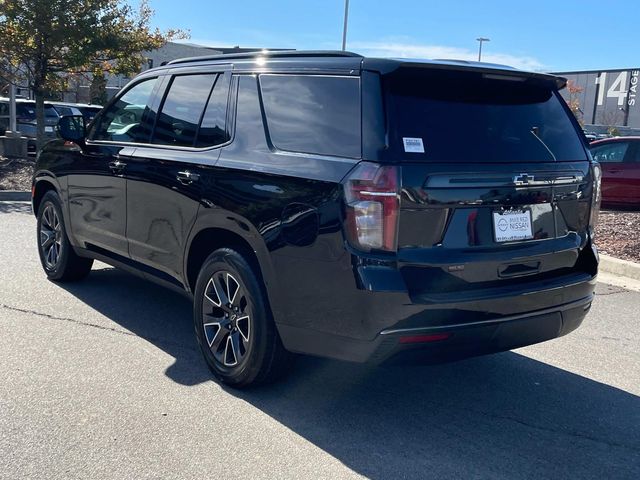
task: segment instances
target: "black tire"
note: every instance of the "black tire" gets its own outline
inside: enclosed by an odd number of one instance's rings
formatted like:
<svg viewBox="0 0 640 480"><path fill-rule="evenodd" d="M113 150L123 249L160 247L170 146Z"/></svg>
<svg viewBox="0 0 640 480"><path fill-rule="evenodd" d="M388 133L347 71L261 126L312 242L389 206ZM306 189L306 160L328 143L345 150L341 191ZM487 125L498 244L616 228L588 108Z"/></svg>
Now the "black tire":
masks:
<svg viewBox="0 0 640 480"><path fill-rule="evenodd" d="M240 388L272 382L282 376L287 370L290 355L284 348L279 337L266 297L262 282L254 270L241 254L231 249L223 248L215 251L207 258L201 268L196 284L194 299L194 325L197 338L206 362L215 377L227 385Z"/></svg>
<svg viewBox="0 0 640 480"><path fill-rule="evenodd" d="M56 192L48 191L43 197L40 203L37 215L37 237L39 257L43 268L48 278L55 281L64 282L80 280L89 274L94 260L78 256L69 242L64 221L60 200Z"/></svg>

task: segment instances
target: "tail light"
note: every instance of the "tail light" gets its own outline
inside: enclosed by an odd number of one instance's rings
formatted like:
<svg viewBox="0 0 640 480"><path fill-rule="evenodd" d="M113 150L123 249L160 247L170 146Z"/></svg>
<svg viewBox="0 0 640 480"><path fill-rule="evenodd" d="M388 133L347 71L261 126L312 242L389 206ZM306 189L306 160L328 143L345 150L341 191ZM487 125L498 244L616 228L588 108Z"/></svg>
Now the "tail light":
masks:
<svg viewBox="0 0 640 480"><path fill-rule="evenodd" d="M400 167L361 162L347 178L344 183L346 207L346 229L349 242L355 247L364 251L378 250L397 251L397 236L399 213Z"/></svg>
<svg viewBox="0 0 640 480"><path fill-rule="evenodd" d="M597 163L593 163L591 169L592 169L593 191L589 223L592 239L595 235L595 227L597 223L599 214L601 199L601 187L602 171L600 165Z"/></svg>

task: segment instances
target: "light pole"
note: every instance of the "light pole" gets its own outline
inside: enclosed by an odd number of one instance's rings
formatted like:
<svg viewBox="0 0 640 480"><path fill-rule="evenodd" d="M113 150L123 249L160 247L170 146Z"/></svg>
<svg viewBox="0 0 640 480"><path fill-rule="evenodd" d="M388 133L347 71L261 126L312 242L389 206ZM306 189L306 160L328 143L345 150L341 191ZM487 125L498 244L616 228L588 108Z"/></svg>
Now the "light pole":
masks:
<svg viewBox="0 0 640 480"><path fill-rule="evenodd" d="M349 0L345 0L344 24L343 28L342 51L345 51L346 49L347 27L348 25L348 22Z"/></svg>
<svg viewBox="0 0 640 480"><path fill-rule="evenodd" d="M481 61L482 51L482 46L483 42L489 42L490 40L489 38L481 37L480 37L476 39L479 43L478 59L479 63Z"/></svg>

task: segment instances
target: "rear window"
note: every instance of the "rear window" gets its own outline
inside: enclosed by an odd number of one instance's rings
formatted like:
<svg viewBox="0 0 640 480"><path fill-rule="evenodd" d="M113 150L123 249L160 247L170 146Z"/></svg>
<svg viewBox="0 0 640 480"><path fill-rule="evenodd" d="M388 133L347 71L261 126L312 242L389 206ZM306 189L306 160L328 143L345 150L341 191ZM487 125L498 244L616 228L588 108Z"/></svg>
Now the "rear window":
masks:
<svg viewBox="0 0 640 480"><path fill-rule="evenodd" d="M72 108L65 106L54 106L55 110L57 111L60 116L70 116L75 114L74 110Z"/></svg>
<svg viewBox="0 0 640 480"><path fill-rule="evenodd" d="M23 121L36 121L36 110L35 103L16 103L16 114L17 118ZM44 109L44 113L46 118L50 118L57 119L58 115L53 107L49 105L45 105Z"/></svg>
<svg viewBox="0 0 640 480"><path fill-rule="evenodd" d="M16 114L19 119L24 120L35 120L36 116L35 105L24 104L16 103Z"/></svg>
<svg viewBox="0 0 640 480"><path fill-rule="evenodd" d="M476 72L460 72L406 69L382 78L386 94L386 105L389 122L390 148L395 155L406 160L433 162L500 162L508 163L587 160L587 156L579 137L557 93L545 85L525 81L496 79Z"/></svg>
<svg viewBox="0 0 640 480"><path fill-rule="evenodd" d="M326 155L359 158L361 154L361 139L360 86L358 77L295 75L260 75L260 83L269 132L272 143L279 149L290 151Z"/></svg>

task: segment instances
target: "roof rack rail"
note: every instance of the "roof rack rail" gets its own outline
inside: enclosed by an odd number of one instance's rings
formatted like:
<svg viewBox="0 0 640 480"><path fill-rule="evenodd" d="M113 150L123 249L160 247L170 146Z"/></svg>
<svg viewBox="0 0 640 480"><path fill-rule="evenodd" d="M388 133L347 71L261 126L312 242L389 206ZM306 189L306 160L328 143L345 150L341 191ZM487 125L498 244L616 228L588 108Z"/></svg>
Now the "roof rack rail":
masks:
<svg viewBox="0 0 640 480"><path fill-rule="evenodd" d="M260 51L241 53L234 53L202 56L196 57L191 57L173 60L166 64L171 65L204 61L225 60L239 60L255 58L259 56L263 57L276 58L305 57L357 57L362 58L362 55L346 51L334 51L330 50L322 51L285 50L277 51L264 50Z"/></svg>

